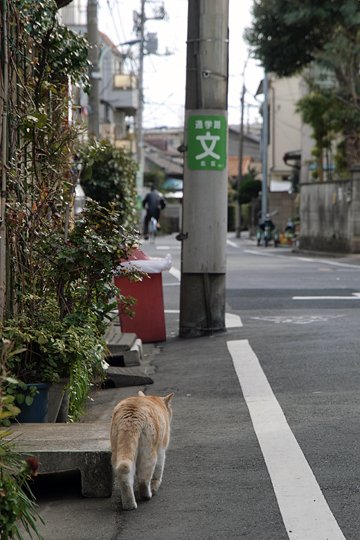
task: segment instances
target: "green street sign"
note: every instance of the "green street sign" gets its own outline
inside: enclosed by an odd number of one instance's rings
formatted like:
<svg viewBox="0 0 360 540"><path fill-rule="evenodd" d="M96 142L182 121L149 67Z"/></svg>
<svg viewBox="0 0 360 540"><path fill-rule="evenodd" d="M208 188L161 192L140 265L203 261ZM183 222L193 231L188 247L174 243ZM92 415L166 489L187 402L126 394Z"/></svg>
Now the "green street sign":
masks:
<svg viewBox="0 0 360 540"><path fill-rule="evenodd" d="M226 168L227 160L227 126L226 117L222 115L193 115L188 118L187 132L187 158L188 168L192 170L222 170Z"/></svg>

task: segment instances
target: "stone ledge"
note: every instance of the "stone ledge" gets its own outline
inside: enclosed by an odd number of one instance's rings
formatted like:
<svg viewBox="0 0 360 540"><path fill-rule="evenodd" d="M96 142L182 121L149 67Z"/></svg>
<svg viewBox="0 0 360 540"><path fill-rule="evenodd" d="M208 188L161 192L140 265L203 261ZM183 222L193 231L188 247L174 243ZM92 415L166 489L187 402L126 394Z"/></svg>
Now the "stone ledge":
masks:
<svg viewBox="0 0 360 540"><path fill-rule="evenodd" d="M113 479L111 460L110 435L110 426L96 423L52 424L30 424L18 424L11 427L12 434L9 438L15 438L16 447L21 453L35 455L39 460L39 474L46 474L72 470L79 470L81 474L81 489L84 497L110 497L112 493Z"/></svg>

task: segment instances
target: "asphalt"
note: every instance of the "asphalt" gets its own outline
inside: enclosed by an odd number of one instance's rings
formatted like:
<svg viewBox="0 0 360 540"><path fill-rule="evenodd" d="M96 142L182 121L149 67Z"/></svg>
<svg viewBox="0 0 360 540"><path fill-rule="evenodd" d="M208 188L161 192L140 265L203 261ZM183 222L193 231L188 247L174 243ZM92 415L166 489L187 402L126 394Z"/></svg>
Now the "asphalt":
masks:
<svg viewBox="0 0 360 540"><path fill-rule="evenodd" d="M81 474L77 471L38 476L33 486L43 523L38 526L44 540L136 540L145 536L147 540L220 539L239 538L233 531L242 531L242 536L254 540L261 538L264 530L268 531L268 538L279 540L287 538L272 488L241 392L227 348L227 340L244 338L243 328L229 328L226 332L195 339L179 339L178 334L178 281L167 273L163 289L167 337L165 342L144 344L140 366L119 368L121 375L130 376L131 385L96 389L90 395L86 412L82 420L81 434L74 437L73 446L81 448L87 424L92 437L105 441L110 429L112 410L119 401L142 390L147 394L164 395L174 391L172 434L165 467L164 479L158 495L149 502L140 503L136 512L122 512L119 489L115 481L111 497L84 497L82 493ZM149 255L157 253L148 245ZM261 524L255 520L253 516L261 516ZM254 485L262 486L260 490L255 490ZM24 540L31 538L24 532Z"/></svg>

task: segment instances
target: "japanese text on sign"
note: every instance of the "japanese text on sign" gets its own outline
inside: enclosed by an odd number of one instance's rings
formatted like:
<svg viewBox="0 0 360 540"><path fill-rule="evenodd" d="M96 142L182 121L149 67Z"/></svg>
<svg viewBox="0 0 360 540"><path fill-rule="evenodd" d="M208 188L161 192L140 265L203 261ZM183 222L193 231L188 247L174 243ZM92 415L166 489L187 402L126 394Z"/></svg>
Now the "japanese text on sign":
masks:
<svg viewBox="0 0 360 540"><path fill-rule="evenodd" d="M188 168L194 170L222 170L226 168L227 146L227 132L226 117L218 115L203 115L195 116L189 116L188 123Z"/></svg>

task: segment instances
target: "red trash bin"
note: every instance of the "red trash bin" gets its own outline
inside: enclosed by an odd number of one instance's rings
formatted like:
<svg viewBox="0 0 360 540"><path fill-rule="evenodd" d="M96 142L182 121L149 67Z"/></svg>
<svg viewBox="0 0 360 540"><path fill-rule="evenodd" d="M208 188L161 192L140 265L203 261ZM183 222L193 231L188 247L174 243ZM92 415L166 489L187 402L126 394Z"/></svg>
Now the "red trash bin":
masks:
<svg viewBox="0 0 360 540"><path fill-rule="evenodd" d="M166 340L166 331L164 309L162 281L162 272L154 273L147 272L148 276L143 277L142 281L133 282L124 276L115 276L114 280L115 284L124 296L131 296L137 300L132 309L135 313L134 317L127 316L123 311L121 303L118 303L120 324L122 332L127 332L134 333L145 343L159 342ZM132 253L128 260L133 261L135 267L135 261L151 261L151 258L147 256L140 250L136 248ZM137 268L142 269L141 263L137 263Z"/></svg>

